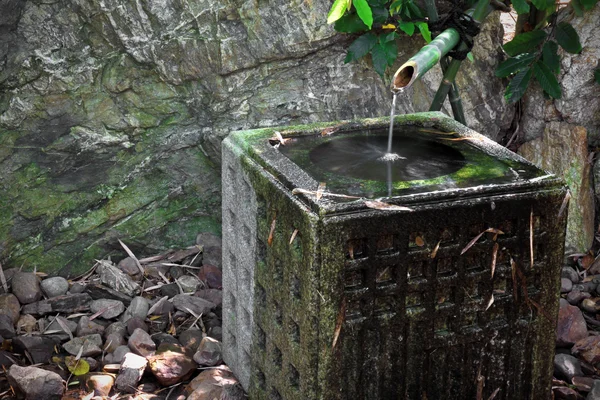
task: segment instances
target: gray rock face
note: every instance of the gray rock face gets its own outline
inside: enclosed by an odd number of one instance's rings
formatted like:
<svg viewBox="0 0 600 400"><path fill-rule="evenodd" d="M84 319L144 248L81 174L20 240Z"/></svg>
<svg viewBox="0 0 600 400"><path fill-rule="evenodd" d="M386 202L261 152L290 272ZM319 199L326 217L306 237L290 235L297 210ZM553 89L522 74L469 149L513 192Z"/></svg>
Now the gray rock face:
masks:
<svg viewBox="0 0 600 400"><path fill-rule="evenodd" d="M72 355L78 355L81 348L83 348L82 357L93 357L98 355L102 353L101 346L102 348L102 337L98 334L93 334L91 335L83 336L75 338L63 344L63 348Z"/></svg>
<svg viewBox="0 0 600 400"><path fill-rule="evenodd" d="M69 288L69 283L65 278L61 277L52 277L46 279L42 281L40 285L42 290L47 297L51 298L66 294Z"/></svg>
<svg viewBox="0 0 600 400"><path fill-rule="evenodd" d="M18 321L20 313L20 304L16 296L10 293L8 294L0 294L0 309L4 313L10 316L14 324Z"/></svg>
<svg viewBox="0 0 600 400"><path fill-rule="evenodd" d="M196 353L194 354L193 359L201 366L214 366L220 364L222 361L222 347L220 342L210 337L204 337L201 342Z"/></svg>
<svg viewBox="0 0 600 400"><path fill-rule="evenodd" d="M130 276L123 272L121 270L105 261L104 261L98 269L100 274L102 283L114 290L129 296L134 296L140 292L140 286L132 280Z"/></svg>
<svg viewBox="0 0 600 400"><path fill-rule="evenodd" d="M38 278L35 274L27 272L18 272L14 274L12 282L12 289L13 293L17 298L21 304L29 304L37 301L41 299L42 295Z"/></svg>
<svg viewBox="0 0 600 400"><path fill-rule="evenodd" d="M390 107L390 90L366 61L345 65L343 61L350 37L337 34L325 21L331 1L315 0L308 2L243 2L228 0L218 2L104 1L77 0L73 8L60 2L8 1L21 11L4 13L11 26L0 39L0 91L3 95L0 112L0 169L5 172L1 178L0 202L9 209L0 216L0 257L15 265L34 263L50 271L68 264L86 269L98 254L117 253L116 237L125 237L149 247L131 248L137 255L191 243L199 232L220 233L219 172L214 163L219 161L220 141L228 132L242 128L305 123L387 115ZM501 28L496 14L478 37L474 52L477 63L467 63L458 76L470 125L495 138L511 124L513 111L502 100L503 82L492 75L501 51ZM425 111L442 74L436 69L399 101L398 112ZM415 38L403 38L398 65L425 43Z"/></svg>
<svg viewBox="0 0 600 400"><path fill-rule="evenodd" d="M128 341L128 345L132 352L139 355L146 357L155 352L156 346L154 342L148 333L143 330L138 328L133 332Z"/></svg>
<svg viewBox="0 0 600 400"><path fill-rule="evenodd" d="M100 317L106 319L110 319L115 318L122 314L125 309L124 303L118 300L104 299L95 300L90 303L90 311L94 314L103 310L104 310Z"/></svg>
<svg viewBox="0 0 600 400"><path fill-rule="evenodd" d="M115 382L115 386L117 390L128 393L135 393L137 385L141 378L147 365L147 361L146 358L140 356L132 353L127 353L124 357L119 373Z"/></svg>
<svg viewBox="0 0 600 400"><path fill-rule="evenodd" d="M0 314L0 336L6 339L10 339L14 337L15 333L14 324L11 316L4 314Z"/></svg>
<svg viewBox="0 0 600 400"><path fill-rule="evenodd" d="M182 311L189 314L192 313L198 315L207 313L215 308L215 304L203 299L193 296L182 294L173 297L173 304L177 310Z"/></svg>
<svg viewBox="0 0 600 400"><path fill-rule="evenodd" d="M60 400L64 392L64 387L62 378L56 373L39 368L33 367L21 367L17 365L12 365L9 370L7 376L11 385L24 394L27 400Z"/></svg>
<svg viewBox="0 0 600 400"><path fill-rule="evenodd" d="M61 342L60 341L50 337L32 336L18 336L13 339L13 345L16 351L23 354L25 350L31 355L34 363L48 363L54 352L54 347Z"/></svg>
<svg viewBox="0 0 600 400"><path fill-rule="evenodd" d="M577 358L570 355L564 354L556 354L554 358L554 368L556 374L570 382L574 376L583 376L583 373L581 369L581 363Z"/></svg>
<svg viewBox="0 0 600 400"><path fill-rule="evenodd" d="M142 297L135 297L131 302L131 303L127 309L124 313L121 320L125 322L134 317L137 317L143 320L145 319L148 313L149 309L149 305L148 300Z"/></svg>
<svg viewBox="0 0 600 400"><path fill-rule="evenodd" d="M87 293L77 294L60 296L30 304L25 305L23 308L23 313L37 315L44 315L52 313L75 313L88 311L91 303L91 298Z"/></svg>

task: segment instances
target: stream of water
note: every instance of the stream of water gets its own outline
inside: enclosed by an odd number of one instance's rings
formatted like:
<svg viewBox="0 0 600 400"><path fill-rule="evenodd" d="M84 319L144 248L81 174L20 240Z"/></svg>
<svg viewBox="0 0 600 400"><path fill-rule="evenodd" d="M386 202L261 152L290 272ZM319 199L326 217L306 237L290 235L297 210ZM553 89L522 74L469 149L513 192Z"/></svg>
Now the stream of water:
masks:
<svg viewBox="0 0 600 400"><path fill-rule="evenodd" d="M399 94L403 92L400 88L400 90L393 92L393 96L391 109L390 116L390 124L388 136L387 150L385 154L379 159L382 161L389 162L393 162L400 159L406 159L406 157L403 157L396 153L392 152L393 137L394 121L396 105L396 101Z"/></svg>

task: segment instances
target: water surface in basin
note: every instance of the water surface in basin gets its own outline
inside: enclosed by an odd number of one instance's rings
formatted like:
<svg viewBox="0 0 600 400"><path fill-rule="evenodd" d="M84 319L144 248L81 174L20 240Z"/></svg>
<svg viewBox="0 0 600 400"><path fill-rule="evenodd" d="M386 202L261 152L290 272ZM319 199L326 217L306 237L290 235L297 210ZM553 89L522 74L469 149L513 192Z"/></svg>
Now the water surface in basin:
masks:
<svg viewBox="0 0 600 400"><path fill-rule="evenodd" d="M483 143L477 139L462 140L443 132L411 126L401 126L394 130L393 151L402 158L392 162L381 161L381 157L387 153L388 134L385 130L362 132L346 132L323 137L319 135L297 136L278 149L319 183L324 181L328 192L371 198L426 192L483 185L512 183L541 176L544 172L529 164L499 158L482 150ZM302 188L312 190L317 188Z"/></svg>

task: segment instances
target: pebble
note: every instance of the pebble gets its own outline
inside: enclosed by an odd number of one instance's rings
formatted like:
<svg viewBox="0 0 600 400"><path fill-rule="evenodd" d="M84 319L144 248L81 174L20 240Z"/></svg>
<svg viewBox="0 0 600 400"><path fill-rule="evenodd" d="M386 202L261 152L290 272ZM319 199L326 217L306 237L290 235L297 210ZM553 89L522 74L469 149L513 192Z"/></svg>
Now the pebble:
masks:
<svg viewBox="0 0 600 400"><path fill-rule="evenodd" d="M200 283L200 280L196 277L189 275L183 275L177 279L177 281L181 287L184 293L194 293Z"/></svg>
<svg viewBox="0 0 600 400"><path fill-rule="evenodd" d="M572 380L572 384L580 391L584 392L588 393L587 392L591 391L593 385L594 379L589 377L579 376L575 376Z"/></svg>
<svg viewBox="0 0 600 400"><path fill-rule="evenodd" d="M130 319L137 316L143 320L147 317L148 312L149 308L149 303L147 299L138 296L134 298L129 306L125 311L121 317L121 321L126 322Z"/></svg>
<svg viewBox="0 0 600 400"><path fill-rule="evenodd" d="M209 329L208 336L209 336L217 340L222 341L222 327L220 326L216 326Z"/></svg>
<svg viewBox="0 0 600 400"><path fill-rule="evenodd" d="M82 347L83 349L81 356L86 357L93 357L102 354L102 337L98 334L93 334L91 335L77 337L63 344L63 348L70 354L76 356L81 353L79 353Z"/></svg>
<svg viewBox="0 0 600 400"><path fill-rule="evenodd" d="M127 306L131 303L132 297L126 295L111 288L98 284L88 284L85 289L85 292L89 294L93 300L110 299L122 301L125 306Z"/></svg>
<svg viewBox="0 0 600 400"><path fill-rule="evenodd" d="M128 345L131 351L136 354L146 357L154 353L156 346L154 342L148 333L138 328L133 333L129 338Z"/></svg>
<svg viewBox="0 0 600 400"><path fill-rule="evenodd" d="M197 329L190 328L179 335L179 340L182 346L183 346L194 354L196 352L202 340L203 336L203 332Z"/></svg>
<svg viewBox="0 0 600 400"><path fill-rule="evenodd" d="M557 325L557 346L561 347L570 346L579 340L588 337L588 332L587 327L581 311L578 307L572 306L565 301L564 304L561 300L561 306L559 310Z"/></svg>
<svg viewBox="0 0 600 400"><path fill-rule="evenodd" d="M570 279L566 278L561 278L561 293L566 293L570 292L573 288L573 283Z"/></svg>
<svg viewBox="0 0 600 400"><path fill-rule="evenodd" d="M184 294L180 294L173 297L173 304L177 310L190 314L190 311L197 316L201 314L206 314L214 308L216 307L215 304L200 298Z"/></svg>
<svg viewBox="0 0 600 400"><path fill-rule="evenodd" d="M164 296L155 303L151 307L148 312L148 315L167 315L173 311L174 307L172 303L168 301L168 296Z"/></svg>
<svg viewBox="0 0 600 400"><path fill-rule="evenodd" d="M108 335L114 334L118 336L123 337L127 334L127 329L126 324L120 321L117 321L112 323L107 326L104 332L104 336L106 340Z"/></svg>
<svg viewBox="0 0 600 400"><path fill-rule="evenodd" d="M213 303L218 307L222 304L222 290L216 289L201 289L197 291L196 290L195 296L203 299Z"/></svg>
<svg viewBox="0 0 600 400"><path fill-rule="evenodd" d="M22 354L26 351L31 356L32 360L35 364L42 363L48 363L54 353L54 349L56 345L60 344L60 339L49 336L18 336L13 338L12 343L14 350L18 353Z"/></svg>
<svg viewBox="0 0 600 400"><path fill-rule="evenodd" d="M26 333L30 334L35 328L37 324L37 319L32 316L28 314L25 314L20 316L18 322L17 320L16 326L17 334Z"/></svg>
<svg viewBox="0 0 600 400"><path fill-rule="evenodd" d="M196 353L194 354L193 359L201 366L205 366L210 367L215 366L222 363L222 347L220 342L210 337L204 337L201 342Z"/></svg>
<svg viewBox="0 0 600 400"><path fill-rule="evenodd" d="M577 272L574 268L567 266L568 267L563 267L561 271L561 278L568 278L573 283L578 283L580 280L579 274Z"/></svg>
<svg viewBox="0 0 600 400"><path fill-rule="evenodd" d="M214 265L220 267L222 260L222 242L221 238L213 234L207 232L203 232L196 236L196 244L203 246L202 259L204 264L209 264Z"/></svg>
<svg viewBox="0 0 600 400"><path fill-rule="evenodd" d="M574 284L572 290L578 290L591 293L595 291L598 285L595 282L591 281L587 281L589 282L577 283L579 284Z"/></svg>
<svg viewBox="0 0 600 400"><path fill-rule="evenodd" d="M125 344L126 344L126 342L123 335L120 335L116 333L111 333L105 337L105 341L104 350L109 353L115 352L117 348Z"/></svg>
<svg viewBox="0 0 600 400"><path fill-rule="evenodd" d="M554 358L554 366L555 374L559 375L559 377L563 378L570 382L574 376L583 376L580 362L577 358L567 354L556 354Z"/></svg>
<svg viewBox="0 0 600 400"><path fill-rule="evenodd" d="M157 348L158 348L163 344L170 344L181 345L178 339L171 335L164 332L160 332L160 333L152 335L152 338L155 343Z"/></svg>
<svg viewBox="0 0 600 400"><path fill-rule="evenodd" d="M38 278L34 273L26 272L16 272L13 277L12 282L12 291L21 304L28 304L36 302L42 298L42 293Z"/></svg>
<svg viewBox="0 0 600 400"><path fill-rule="evenodd" d="M69 290L70 293L73 294L83 293L85 291L86 287L86 285L78 282L72 284Z"/></svg>
<svg viewBox="0 0 600 400"><path fill-rule="evenodd" d="M169 270L169 274L173 280L179 280L177 279L184 275L185 271L181 267L177 266L172 266Z"/></svg>
<svg viewBox="0 0 600 400"><path fill-rule="evenodd" d="M112 354L113 358L113 363L117 363L120 364L123 360L125 355L130 352L130 350L128 346L124 345L119 345Z"/></svg>
<svg viewBox="0 0 600 400"><path fill-rule="evenodd" d="M70 333L75 334L77 329L77 323L71 320L58 316L60 317L53 318L51 322L47 325L46 329L49 331L59 331L55 334L65 341L73 337L64 331L63 325L68 329Z"/></svg>
<svg viewBox="0 0 600 400"><path fill-rule="evenodd" d="M107 261L103 261L96 271L100 274L101 282L108 287L126 295L132 297L138 294L141 289L138 283L134 282L129 275L126 274L116 267L111 264Z"/></svg>
<svg viewBox="0 0 600 400"><path fill-rule="evenodd" d="M119 370L119 374L116 379L115 384L116 390L127 393L135 393L137 385L141 378L147 365L147 359L133 353L127 353L124 358Z"/></svg>
<svg viewBox="0 0 600 400"><path fill-rule="evenodd" d="M217 267L209 264L204 264L200 269L198 273L199 279L209 287L207 288L222 289L222 274L221 270Z"/></svg>
<svg viewBox="0 0 600 400"><path fill-rule="evenodd" d="M79 321L76 328L77 336L84 336L96 334L100 334L104 332L105 328L104 326L90 320L88 316L82 316Z"/></svg>
<svg viewBox="0 0 600 400"><path fill-rule="evenodd" d="M187 385L184 393L188 395L188 400L194 399L198 400L203 399L221 399L222 390L224 386L233 385L238 383L230 369L225 366L219 366L219 367L207 369L203 371Z"/></svg>
<svg viewBox="0 0 600 400"><path fill-rule="evenodd" d="M600 310L600 298L585 298L581 303L580 307L584 310L591 313L595 313Z"/></svg>
<svg viewBox="0 0 600 400"><path fill-rule="evenodd" d="M40 285L42 290L47 297L51 298L63 295L65 295L69 289L69 284L67 280L62 277L58 276L49 278L43 280Z"/></svg>
<svg viewBox="0 0 600 400"><path fill-rule="evenodd" d="M162 385L169 386L180 382L188 378L195 370L197 366L191 358L187 355L182 347L178 345L169 343L163 343L158 349L156 353L148 358L149 366L153 374Z"/></svg>
<svg viewBox="0 0 600 400"><path fill-rule="evenodd" d="M127 331L129 335L132 335L133 333L136 329L140 329L146 332L150 331L149 330L148 326L144 321L142 318L135 316L127 321Z"/></svg>
<svg viewBox="0 0 600 400"><path fill-rule="evenodd" d="M589 336L580 340L575 343L571 350L572 354L576 356L593 365L597 364L600 360L600 336Z"/></svg>
<svg viewBox="0 0 600 400"><path fill-rule="evenodd" d="M600 400L600 380L594 380L591 391L587 394L586 400Z"/></svg>
<svg viewBox="0 0 600 400"><path fill-rule="evenodd" d="M115 381L114 377L108 374L96 374L94 375L90 375L87 380L87 385L88 389L94 391L94 396L108 397L111 390L113 386Z"/></svg>
<svg viewBox="0 0 600 400"><path fill-rule="evenodd" d="M16 334L12 317L6 314L0 314L0 336L1 336L5 339L12 339Z"/></svg>
<svg viewBox="0 0 600 400"><path fill-rule="evenodd" d="M128 257L123 259L118 263L117 268L118 268L122 271L128 275L132 277L140 277L141 279L141 272L135 260L131 257Z"/></svg>
<svg viewBox="0 0 600 400"><path fill-rule="evenodd" d="M19 320L20 314L20 309L21 307L19 301L15 295L11 294L0 294L0 310L5 314L9 315L12 319L14 324Z"/></svg>
<svg viewBox="0 0 600 400"><path fill-rule="evenodd" d="M12 386L20 392L24 394L27 400L60 400L64 392L64 386L62 377L56 373L35 367L21 367L17 365L12 365L8 371L7 377Z"/></svg>
<svg viewBox="0 0 600 400"><path fill-rule="evenodd" d="M590 293L577 290L573 290L567 294L567 301L572 305L579 305L584 299L588 299L592 296Z"/></svg>
<svg viewBox="0 0 600 400"><path fill-rule="evenodd" d="M0 369L5 370L3 369L8 369L11 365L15 364L19 364L17 359L14 355L9 352L4 350L0 350Z"/></svg>
<svg viewBox="0 0 600 400"><path fill-rule="evenodd" d="M101 318L106 319L112 319L117 317L122 314L125 310L125 306L123 302L119 300L109 299L100 299L90 302L90 311L94 314L104 310L100 316Z"/></svg>
<svg viewBox="0 0 600 400"><path fill-rule="evenodd" d="M88 294L83 293L81 294L76 294L59 296L46 300L39 301L34 303L25 305L22 310L23 313L35 315L44 315L49 314L64 313L68 314L85 312L89 311L89 306L92 299Z"/></svg>
<svg viewBox="0 0 600 400"><path fill-rule="evenodd" d="M166 296L169 298L171 298L179 294L180 294L180 292L179 288L176 283L171 283L169 284L161 285L160 292L162 296Z"/></svg>

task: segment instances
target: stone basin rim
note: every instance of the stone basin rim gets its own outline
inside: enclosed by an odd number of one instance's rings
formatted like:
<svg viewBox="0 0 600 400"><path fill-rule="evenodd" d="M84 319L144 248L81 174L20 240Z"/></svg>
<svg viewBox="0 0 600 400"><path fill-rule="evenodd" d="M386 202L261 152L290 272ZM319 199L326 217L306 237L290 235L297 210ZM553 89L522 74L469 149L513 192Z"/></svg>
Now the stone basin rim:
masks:
<svg viewBox="0 0 600 400"><path fill-rule="evenodd" d="M492 197L497 193L509 191L515 194L529 192L546 188L551 190L565 187L564 181L555 175L538 168L527 160L440 112L426 112L420 113L399 115L394 118L395 128L410 125L454 133L454 137L478 139L469 144L488 155L501 160L521 163L540 171L539 178L503 184L485 184L470 187L376 198L390 204L409 205L416 202L429 204L442 201L463 200L485 197ZM319 183L306 172L269 143L269 138L275 137L275 132L280 132L284 138L317 135L325 129L335 127L339 129L337 133L348 133L363 130L380 130L389 127L389 117L378 117L343 121L323 122L306 125L261 128L233 132L224 140L241 148L246 154L242 161L257 164L274 179L291 191L296 188L316 191ZM318 202L313 195L300 194L294 197L319 214L334 214L352 212L367 208L364 203L365 199L343 202L322 198Z"/></svg>

